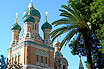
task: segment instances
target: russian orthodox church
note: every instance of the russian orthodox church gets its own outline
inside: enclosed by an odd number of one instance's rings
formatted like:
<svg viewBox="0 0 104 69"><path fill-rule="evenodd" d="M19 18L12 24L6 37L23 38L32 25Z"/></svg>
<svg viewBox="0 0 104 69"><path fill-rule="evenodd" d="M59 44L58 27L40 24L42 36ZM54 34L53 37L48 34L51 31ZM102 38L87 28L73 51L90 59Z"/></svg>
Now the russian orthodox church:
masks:
<svg viewBox="0 0 104 69"><path fill-rule="evenodd" d="M12 34L12 39L9 46L8 51L8 59L12 65L14 62L14 61L23 65L23 69L68 69L68 61L64 58L62 54L59 50L60 43L57 38L56 41L53 47L53 44L50 39L50 35L49 35L52 29L52 27L50 23L48 23L47 18L47 12L46 15L46 21L41 27L42 30L44 34L44 38L43 40L39 33L39 23L41 16L40 12L36 9L33 7L32 0L31 1L30 5L29 3L29 7L28 9L24 11L23 16L24 28L22 36L19 39L19 34L21 30L21 28L17 21L17 14L16 16L16 20L14 24L13 24L11 28Z"/></svg>

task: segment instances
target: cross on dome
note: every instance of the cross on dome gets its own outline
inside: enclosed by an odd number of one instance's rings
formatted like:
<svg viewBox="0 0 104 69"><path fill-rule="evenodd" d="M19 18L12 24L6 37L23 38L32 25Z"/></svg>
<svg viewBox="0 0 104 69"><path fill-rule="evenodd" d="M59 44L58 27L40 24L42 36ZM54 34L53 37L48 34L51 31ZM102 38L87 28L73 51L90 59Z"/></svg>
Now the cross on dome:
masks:
<svg viewBox="0 0 104 69"><path fill-rule="evenodd" d="M46 23L47 21L47 16L48 12L47 11L45 12L46 18Z"/></svg>
<svg viewBox="0 0 104 69"><path fill-rule="evenodd" d="M30 2L28 6L29 8L33 7L32 4L32 0L31 0L31 4Z"/></svg>
<svg viewBox="0 0 104 69"><path fill-rule="evenodd" d="M29 11L28 15L30 15L30 13L31 3L28 5Z"/></svg>
<svg viewBox="0 0 104 69"><path fill-rule="evenodd" d="M31 1L32 3L32 0Z"/></svg>
<svg viewBox="0 0 104 69"><path fill-rule="evenodd" d="M16 22L17 24L17 19L18 13L16 11Z"/></svg>

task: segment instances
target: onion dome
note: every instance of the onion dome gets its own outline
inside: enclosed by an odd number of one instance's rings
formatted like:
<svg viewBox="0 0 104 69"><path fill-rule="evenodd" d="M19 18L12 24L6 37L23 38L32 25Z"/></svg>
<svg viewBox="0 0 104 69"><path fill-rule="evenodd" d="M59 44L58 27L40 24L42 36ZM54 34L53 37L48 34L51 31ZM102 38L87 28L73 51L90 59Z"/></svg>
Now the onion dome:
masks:
<svg viewBox="0 0 104 69"><path fill-rule="evenodd" d="M18 23L14 23L11 27L11 30L17 30L21 31L21 28L19 24Z"/></svg>
<svg viewBox="0 0 104 69"><path fill-rule="evenodd" d="M17 22L17 17L18 13L16 13L16 19L15 23L11 26L11 30L17 30L21 31L21 27L20 26Z"/></svg>
<svg viewBox="0 0 104 69"><path fill-rule="evenodd" d="M38 10L33 7L32 2L31 0L31 3L29 5L30 8L30 12L31 16L35 16L39 18L40 20L41 17L40 12ZM29 9L25 10L23 14L23 18L27 17L29 12L28 10Z"/></svg>
<svg viewBox="0 0 104 69"><path fill-rule="evenodd" d="M40 20L41 17L40 12L33 7L33 8L30 9L30 12L31 16L35 16L39 18ZM25 18L28 14L29 13L28 10L29 9L25 10L23 14L23 18Z"/></svg>
<svg viewBox="0 0 104 69"><path fill-rule="evenodd" d="M46 12L46 22L42 25L41 29L43 30L44 29L50 29L51 31L52 27L47 21L47 16L48 12Z"/></svg>
<svg viewBox="0 0 104 69"><path fill-rule="evenodd" d="M33 22L34 24L35 20L31 15L30 17L29 15L23 19L24 23L27 22Z"/></svg>
<svg viewBox="0 0 104 69"><path fill-rule="evenodd" d="M54 44L55 48L56 47L60 45L60 43L57 38L56 41Z"/></svg>
<svg viewBox="0 0 104 69"><path fill-rule="evenodd" d="M42 25L41 29L43 30L44 29L50 29L51 31L52 27L48 22L46 22Z"/></svg>

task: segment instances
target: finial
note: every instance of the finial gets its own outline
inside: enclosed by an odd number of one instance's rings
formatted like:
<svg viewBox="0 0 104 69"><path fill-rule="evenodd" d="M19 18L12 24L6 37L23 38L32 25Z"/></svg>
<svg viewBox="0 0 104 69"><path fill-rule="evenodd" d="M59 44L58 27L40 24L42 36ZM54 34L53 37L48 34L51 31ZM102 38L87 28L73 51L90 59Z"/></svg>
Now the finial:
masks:
<svg viewBox="0 0 104 69"><path fill-rule="evenodd" d="M31 8L32 6L32 0L31 1Z"/></svg>
<svg viewBox="0 0 104 69"><path fill-rule="evenodd" d="M30 11L31 5L30 4L28 5L29 11L28 15L30 15Z"/></svg>
<svg viewBox="0 0 104 69"><path fill-rule="evenodd" d="M46 18L46 23L47 21L47 16L48 12L47 11L45 12Z"/></svg>
<svg viewBox="0 0 104 69"><path fill-rule="evenodd" d="M16 24L17 22L17 17L18 13L16 11Z"/></svg>

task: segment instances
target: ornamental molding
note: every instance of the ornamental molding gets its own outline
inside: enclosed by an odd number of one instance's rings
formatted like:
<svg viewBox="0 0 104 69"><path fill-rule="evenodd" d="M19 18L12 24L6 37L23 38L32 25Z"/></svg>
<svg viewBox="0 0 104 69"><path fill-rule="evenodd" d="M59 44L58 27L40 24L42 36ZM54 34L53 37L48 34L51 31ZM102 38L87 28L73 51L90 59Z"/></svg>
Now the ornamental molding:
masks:
<svg viewBox="0 0 104 69"><path fill-rule="evenodd" d="M49 58L49 54L46 52L41 51L37 50L35 51L35 55L37 55L47 57Z"/></svg>

